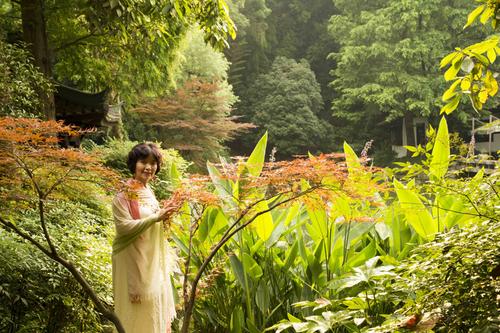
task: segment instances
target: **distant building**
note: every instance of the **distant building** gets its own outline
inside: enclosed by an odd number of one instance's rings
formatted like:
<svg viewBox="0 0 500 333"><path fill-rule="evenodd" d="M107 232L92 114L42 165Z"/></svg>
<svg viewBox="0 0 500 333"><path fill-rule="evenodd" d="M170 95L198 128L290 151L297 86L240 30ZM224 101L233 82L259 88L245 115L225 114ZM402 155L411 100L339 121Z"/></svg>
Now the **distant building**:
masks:
<svg viewBox="0 0 500 333"><path fill-rule="evenodd" d="M475 139L475 150L481 154L496 155L500 148L500 119L492 115L490 115L488 119L482 119L482 120L475 118L472 119L472 126L471 135L473 135Z"/></svg>
<svg viewBox="0 0 500 333"><path fill-rule="evenodd" d="M65 124L75 125L83 129L96 129L96 136L117 136L121 122L122 104L108 105L109 97L109 89L96 93L91 93L78 90L58 83L54 94L56 114L56 120L63 120ZM71 145L78 145L81 138L71 139L65 138L66 145L70 145L69 141L72 141Z"/></svg>
<svg viewBox="0 0 500 333"><path fill-rule="evenodd" d="M417 117L405 117L395 122L392 128L391 135L391 147L397 158L401 158L407 156L407 150L403 146L414 146L420 144L425 144L426 140L426 131L429 125L427 118Z"/></svg>

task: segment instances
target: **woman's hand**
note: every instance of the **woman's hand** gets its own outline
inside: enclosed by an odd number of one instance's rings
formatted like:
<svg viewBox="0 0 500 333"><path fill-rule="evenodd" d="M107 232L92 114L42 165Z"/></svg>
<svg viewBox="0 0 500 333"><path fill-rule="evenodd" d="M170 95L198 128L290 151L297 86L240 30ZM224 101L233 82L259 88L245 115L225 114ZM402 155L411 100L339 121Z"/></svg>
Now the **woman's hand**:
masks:
<svg viewBox="0 0 500 333"><path fill-rule="evenodd" d="M160 210L160 214L159 221L162 221L167 220L175 213L179 210L183 203L183 202L179 201L177 197L173 197L169 199L162 202L163 206Z"/></svg>

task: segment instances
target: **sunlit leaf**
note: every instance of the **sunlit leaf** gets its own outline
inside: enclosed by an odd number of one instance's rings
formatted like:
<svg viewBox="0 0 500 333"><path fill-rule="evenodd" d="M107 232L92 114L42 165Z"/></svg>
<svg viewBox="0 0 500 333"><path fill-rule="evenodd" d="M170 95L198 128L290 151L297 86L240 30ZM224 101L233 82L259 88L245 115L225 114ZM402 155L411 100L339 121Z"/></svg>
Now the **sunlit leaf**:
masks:
<svg viewBox="0 0 500 333"><path fill-rule="evenodd" d="M483 11L486 5L485 6L484 4L479 6L470 13L469 14L467 20L467 22L463 28L465 29L466 27L470 26Z"/></svg>
<svg viewBox="0 0 500 333"><path fill-rule="evenodd" d="M400 203L401 208L405 215L406 221L410 224L420 237L427 240L432 240L437 232L438 231L437 226L429 212L415 192L404 187L401 183L394 179L394 187Z"/></svg>
<svg viewBox="0 0 500 333"><path fill-rule="evenodd" d="M450 150L449 135L447 123L445 117L442 117L438 129L433 149L431 154L432 158L429 169L431 176L438 180L442 179L448 170Z"/></svg>

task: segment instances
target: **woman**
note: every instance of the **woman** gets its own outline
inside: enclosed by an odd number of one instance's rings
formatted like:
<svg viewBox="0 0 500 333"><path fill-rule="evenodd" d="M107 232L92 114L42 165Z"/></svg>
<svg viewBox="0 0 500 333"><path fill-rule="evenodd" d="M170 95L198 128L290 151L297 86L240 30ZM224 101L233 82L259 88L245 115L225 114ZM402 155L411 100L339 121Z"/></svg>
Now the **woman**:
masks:
<svg viewBox="0 0 500 333"><path fill-rule="evenodd" d="M168 250L168 245L163 236L163 220L167 220L178 207L173 204L160 208L157 199L147 183L160 171L162 157L157 146L150 143L142 143L133 147L128 156L127 165L133 176L127 183L124 191L117 194L113 201L113 212L116 230L116 235L113 245L113 287L116 312L127 333L163 333L171 331L171 322L175 316L174 302L170 276L172 264L167 258Z"/></svg>

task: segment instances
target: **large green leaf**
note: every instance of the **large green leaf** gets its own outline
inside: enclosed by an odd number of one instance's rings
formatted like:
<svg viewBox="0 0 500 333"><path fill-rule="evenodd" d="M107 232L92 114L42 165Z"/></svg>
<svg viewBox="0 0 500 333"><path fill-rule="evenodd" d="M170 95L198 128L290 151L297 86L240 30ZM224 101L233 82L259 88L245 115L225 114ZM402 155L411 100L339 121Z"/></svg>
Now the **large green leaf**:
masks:
<svg viewBox="0 0 500 333"><path fill-rule="evenodd" d="M251 175L255 177L259 176L263 168L264 164L266 151L268 134L266 132L259 141L248 159L246 163L246 167Z"/></svg>
<svg viewBox="0 0 500 333"><path fill-rule="evenodd" d="M350 145L346 142L344 142L343 147L344 152L349 174L356 174L358 173L361 166L360 162L358 157Z"/></svg>
<svg viewBox="0 0 500 333"><path fill-rule="evenodd" d="M231 315L230 323L230 327L231 333L243 333L242 326L243 328L245 323L244 318L244 314L242 309L241 306L236 306L233 311Z"/></svg>
<svg viewBox="0 0 500 333"><path fill-rule="evenodd" d="M259 265L249 254L245 253L243 253L242 259L243 267L245 271L252 279L257 280L263 275L263 273L262 269Z"/></svg>
<svg viewBox="0 0 500 333"><path fill-rule="evenodd" d="M229 255L229 259L231 267L235 275L241 286L245 289L245 280L244 273L245 275L244 269L242 263L236 255L232 254L233 255Z"/></svg>
<svg viewBox="0 0 500 333"><path fill-rule="evenodd" d="M309 218L311 222L311 227L307 227L311 234L310 235L316 242L327 237L328 227L328 217L326 211L324 207L319 206L312 208L307 207L307 211ZM315 200L320 200L319 195Z"/></svg>
<svg viewBox="0 0 500 333"><path fill-rule="evenodd" d="M375 241L373 239L362 251L355 253L348 259L347 264L350 267L355 267L360 265L364 263L371 258L375 257L376 253L377 254Z"/></svg>
<svg viewBox="0 0 500 333"><path fill-rule="evenodd" d="M207 161L207 168L210 177L215 187L217 195L220 197L225 204L225 212L231 212L237 209L237 203L238 198L236 197L237 193L235 190L235 185L228 179L224 179L219 170L211 163Z"/></svg>
<svg viewBox="0 0 500 333"><path fill-rule="evenodd" d="M218 213L218 210L213 208L209 208L204 211L198 230L197 235L197 236L200 241L201 242L205 241L207 237L213 226L215 220Z"/></svg>
<svg viewBox="0 0 500 333"><path fill-rule="evenodd" d="M447 123L445 117L442 117L439 126L434 145L432 152L432 159L430 165L430 175L436 180L442 179L448 170L450 151L449 136Z"/></svg>
<svg viewBox="0 0 500 333"><path fill-rule="evenodd" d="M294 263L295 259L297 256L299 248L298 244L298 240L296 240L293 244L291 248L290 248L286 257L285 262L283 268L286 271Z"/></svg>
<svg viewBox="0 0 500 333"><path fill-rule="evenodd" d="M252 226L255 230L258 236L265 242L271 235L273 231L274 227L273 220L272 216L270 212L267 212L260 215L252 222ZM265 211L269 209L268 205L266 201L260 201L255 207L257 213Z"/></svg>
<svg viewBox="0 0 500 333"><path fill-rule="evenodd" d="M257 291L255 295L255 301L257 305L257 306L261 311L263 315L267 315L269 309L270 303L270 292L265 279L261 279L258 286Z"/></svg>
<svg viewBox="0 0 500 333"><path fill-rule="evenodd" d="M407 222L411 225L418 235L427 240L432 240L438 231L437 223L433 219L431 215L418 196L415 192L404 187L401 183L394 179L394 185L400 204L402 210L405 215Z"/></svg>

